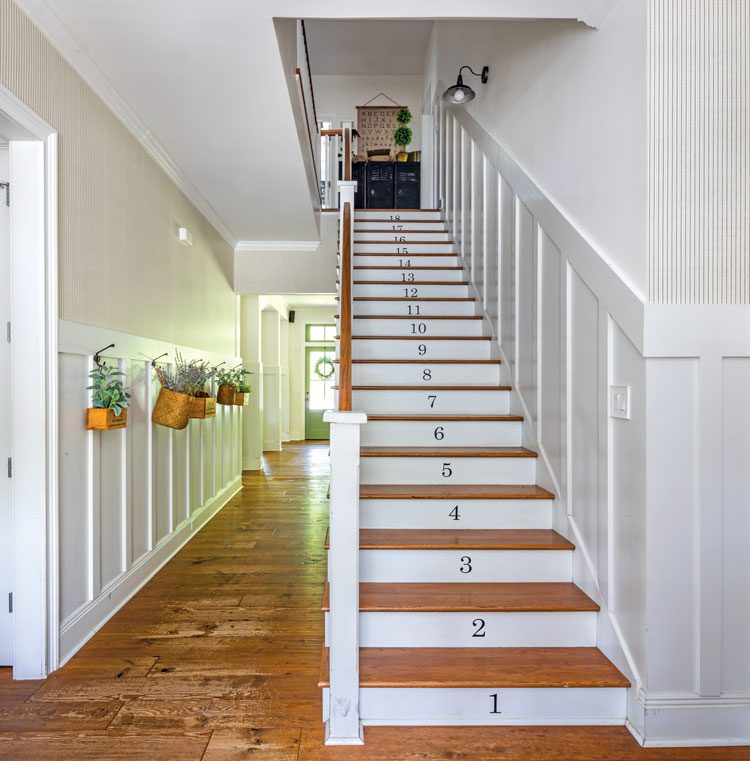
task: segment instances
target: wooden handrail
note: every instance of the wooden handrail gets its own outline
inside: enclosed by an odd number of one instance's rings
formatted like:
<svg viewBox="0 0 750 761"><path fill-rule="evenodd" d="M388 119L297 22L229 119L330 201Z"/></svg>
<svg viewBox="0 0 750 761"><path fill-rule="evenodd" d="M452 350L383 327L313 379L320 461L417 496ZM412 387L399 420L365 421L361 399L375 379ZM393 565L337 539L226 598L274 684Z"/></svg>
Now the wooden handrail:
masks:
<svg viewBox="0 0 750 761"><path fill-rule="evenodd" d="M316 185L319 186L319 179L318 175L316 154L310 129L309 120L301 70L298 67L295 71L296 77L299 84L300 92L305 118L305 123L313 166L315 175Z"/></svg>
<svg viewBox="0 0 750 761"><path fill-rule="evenodd" d="M308 45L306 35L305 21L301 19L301 27L306 60L308 77L311 94L311 99L316 128L318 128L318 122L312 76L311 71Z"/></svg>
<svg viewBox="0 0 750 761"><path fill-rule="evenodd" d="M323 129L319 131L321 136L342 136L342 129Z"/></svg>
<svg viewBox="0 0 750 761"><path fill-rule="evenodd" d="M339 411L352 411L352 391L351 322L352 298L351 287L351 258L352 254L351 231L351 203L345 202L343 212L343 227L341 253L340 330L339 383Z"/></svg>

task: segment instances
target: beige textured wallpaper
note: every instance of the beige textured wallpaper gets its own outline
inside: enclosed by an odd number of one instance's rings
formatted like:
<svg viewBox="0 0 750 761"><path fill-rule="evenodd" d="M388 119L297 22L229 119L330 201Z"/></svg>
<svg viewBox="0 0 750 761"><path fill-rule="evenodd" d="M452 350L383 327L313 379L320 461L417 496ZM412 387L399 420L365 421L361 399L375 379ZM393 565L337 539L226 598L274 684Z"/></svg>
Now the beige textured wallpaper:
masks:
<svg viewBox="0 0 750 761"><path fill-rule="evenodd" d="M672 304L750 304L750 4L745 0L649 0L650 137L649 161L650 191L650 300Z"/></svg>
<svg viewBox="0 0 750 761"><path fill-rule="evenodd" d="M60 315L61 319L226 353L234 353L236 299L231 286L233 250L164 173L130 133L11 0L0 0L0 82L59 132L59 199ZM187 226L195 236L193 248L180 247L176 234L177 226Z"/></svg>

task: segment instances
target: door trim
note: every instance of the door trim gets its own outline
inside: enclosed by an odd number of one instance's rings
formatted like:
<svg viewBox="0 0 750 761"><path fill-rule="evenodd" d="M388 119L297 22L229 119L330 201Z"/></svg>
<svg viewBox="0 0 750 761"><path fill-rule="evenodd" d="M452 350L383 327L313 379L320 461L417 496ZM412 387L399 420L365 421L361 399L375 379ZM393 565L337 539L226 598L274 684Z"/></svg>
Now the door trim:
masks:
<svg viewBox="0 0 750 761"><path fill-rule="evenodd" d="M12 481L14 631L13 677L17 679L39 679L57 667L59 656L58 559L57 344L58 300L57 172L57 132L4 87L0 86L0 123L10 142L11 220L11 308L13 335L11 350L12 453L14 468Z"/></svg>

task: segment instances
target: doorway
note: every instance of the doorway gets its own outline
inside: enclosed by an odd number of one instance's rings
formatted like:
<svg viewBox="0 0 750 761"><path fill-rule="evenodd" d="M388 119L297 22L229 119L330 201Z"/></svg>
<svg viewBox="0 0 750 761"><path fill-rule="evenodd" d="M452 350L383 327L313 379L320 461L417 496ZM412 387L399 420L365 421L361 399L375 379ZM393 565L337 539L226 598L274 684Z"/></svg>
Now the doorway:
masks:
<svg viewBox="0 0 750 761"><path fill-rule="evenodd" d="M10 394L4 391L0 396L0 464L8 468L7 474L0 471L0 666L11 666L13 662L12 593L13 589L13 543L11 475L12 429ZM9 199L10 185L9 144L0 135L0 389L11 389L11 356L9 339L10 313L10 219Z"/></svg>
<svg viewBox="0 0 750 761"><path fill-rule="evenodd" d="M305 440L329 439L329 424L322 419L325 411L334 407L335 360L335 325L307 324L306 328L305 365Z"/></svg>

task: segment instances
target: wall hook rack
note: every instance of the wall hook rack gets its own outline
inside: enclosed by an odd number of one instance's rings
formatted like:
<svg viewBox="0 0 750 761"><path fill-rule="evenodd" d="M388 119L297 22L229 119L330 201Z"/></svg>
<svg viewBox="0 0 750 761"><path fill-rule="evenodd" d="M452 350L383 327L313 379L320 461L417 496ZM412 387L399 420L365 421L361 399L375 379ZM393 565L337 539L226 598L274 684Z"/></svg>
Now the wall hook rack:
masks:
<svg viewBox="0 0 750 761"><path fill-rule="evenodd" d="M163 354L151 360L151 367L155 367L156 362L160 359L168 355L168 352L164 352Z"/></svg>
<svg viewBox="0 0 750 761"><path fill-rule="evenodd" d="M95 352L93 359L97 367L102 368L101 353L111 348L115 347L115 343L112 343L107 346L100 349Z"/></svg>

